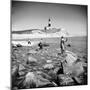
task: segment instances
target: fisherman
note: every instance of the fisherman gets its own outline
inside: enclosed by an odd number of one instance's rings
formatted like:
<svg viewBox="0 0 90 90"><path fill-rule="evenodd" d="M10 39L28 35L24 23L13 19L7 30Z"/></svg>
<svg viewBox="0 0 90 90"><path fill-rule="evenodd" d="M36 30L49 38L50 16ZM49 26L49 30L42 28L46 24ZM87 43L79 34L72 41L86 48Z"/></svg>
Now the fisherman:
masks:
<svg viewBox="0 0 90 90"><path fill-rule="evenodd" d="M29 39L28 44L31 44L30 40Z"/></svg>
<svg viewBox="0 0 90 90"><path fill-rule="evenodd" d="M65 51L65 43L67 40L68 39L62 36L61 38L60 45L61 53L62 55Z"/></svg>
<svg viewBox="0 0 90 90"><path fill-rule="evenodd" d="M40 50L43 49L43 46L41 42L38 44Z"/></svg>

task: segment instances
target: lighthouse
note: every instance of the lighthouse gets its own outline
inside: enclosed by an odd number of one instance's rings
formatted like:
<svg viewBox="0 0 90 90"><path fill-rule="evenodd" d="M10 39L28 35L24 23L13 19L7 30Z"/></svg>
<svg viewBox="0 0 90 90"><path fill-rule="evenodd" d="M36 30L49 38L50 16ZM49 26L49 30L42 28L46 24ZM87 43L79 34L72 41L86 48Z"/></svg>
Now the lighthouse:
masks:
<svg viewBox="0 0 90 90"><path fill-rule="evenodd" d="M49 17L47 26L44 27L45 32L46 31L51 29L51 19Z"/></svg>

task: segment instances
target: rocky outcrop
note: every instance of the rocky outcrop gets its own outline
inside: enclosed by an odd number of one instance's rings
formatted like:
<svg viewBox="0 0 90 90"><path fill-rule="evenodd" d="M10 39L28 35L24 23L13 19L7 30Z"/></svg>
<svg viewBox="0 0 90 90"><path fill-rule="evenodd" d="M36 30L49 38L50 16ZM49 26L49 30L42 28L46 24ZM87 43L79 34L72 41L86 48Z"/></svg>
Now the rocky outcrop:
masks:
<svg viewBox="0 0 90 90"><path fill-rule="evenodd" d="M28 57L26 63L28 64L32 63L36 63L37 61L37 59L33 57L29 56Z"/></svg>

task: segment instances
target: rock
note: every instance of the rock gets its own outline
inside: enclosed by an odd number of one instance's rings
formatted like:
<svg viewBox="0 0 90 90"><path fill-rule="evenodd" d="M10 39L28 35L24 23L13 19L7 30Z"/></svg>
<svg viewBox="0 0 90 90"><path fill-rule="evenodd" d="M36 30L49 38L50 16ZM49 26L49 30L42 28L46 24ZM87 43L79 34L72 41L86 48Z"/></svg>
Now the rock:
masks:
<svg viewBox="0 0 90 90"><path fill-rule="evenodd" d="M37 87L45 87L51 85L51 82L47 79L44 78L40 75L38 75L37 78L38 78L38 82Z"/></svg>
<svg viewBox="0 0 90 90"><path fill-rule="evenodd" d="M25 74L26 69L25 68L23 65L19 64L19 74L20 76Z"/></svg>
<svg viewBox="0 0 90 90"><path fill-rule="evenodd" d="M76 76L78 76L84 72L84 70L82 62L79 62L74 64L72 70L73 68L73 74Z"/></svg>
<svg viewBox="0 0 90 90"><path fill-rule="evenodd" d="M56 74L57 74L60 68L61 67L56 67L53 72Z"/></svg>
<svg viewBox="0 0 90 90"><path fill-rule="evenodd" d="M33 57L29 56L28 56L26 64L27 63L28 64L33 63L37 63L37 59Z"/></svg>
<svg viewBox="0 0 90 90"><path fill-rule="evenodd" d="M19 64L19 71L24 70L26 68L21 64Z"/></svg>
<svg viewBox="0 0 90 90"><path fill-rule="evenodd" d="M18 90L18 88L17 87L13 87L12 90Z"/></svg>
<svg viewBox="0 0 90 90"><path fill-rule="evenodd" d="M48 60L45 62L49 63L52 63L52 60Z"/></svg>
<svg viewBox="0 0 90 90"><path fill-rule="evenodd" d="M42 76L42 77L46 79L51 80L51 76L50 76L47 74L43 72L39 71L37 71L37 74Z"/></svg>
<svg viewBox="0 0 90 90"><path fill-rule="evenodd" d="M14 65L11 71L12 81L12 86L14 86L16 84L17 78L19 75L19 67L15 65L15 67Z"/></svg>
<svg viewBox="0 0 90 90"><path fill-rule="evenodd" d="M56 75L60 74L64 74L64 70L62 65L61 67L58 67L54 69L54 73L58 74Z"/></svg>
<svg viewBox="0 0 90 90"><path fill-rule="evenodd" d="M70 77L66 75L62 74L58 75L58 77L60 85L65 86L69 85L73 85L74 83L73 79Z"/></svg>
<svg viewBox="0 0 90 90"><path fill-rule="evenodd" d="M38 77L37 75L38 81L38 87L45 87L58 86L52 81L52 77L46 73L39 71L37 71Z"/></svg>
<svg viewBox="0 0 90 90"><path fill-rule="evenodd" d="M45 59L45 57L41 57L41 59Z"/></svg>
<svg viewBox="0 0 90 90"><path fill-rule="evenodd" d="M44 42L44 43L41 44L45 47L48 47L49 45L49 44Z"/></svg>
<svg viewBox="0 0 90 90"><path fill-rule="evenodd" d="M29 55L30 54L36 54L38 52L35 50L31 50L30 51L29 50L27 54Z"/></svg>
<svg viewBox="0 0 90 90"><path fill-rule="evenodd" d="M71 44L66 45L69 47L71 47Z"/></svg>
<svg viewBox="0 0 90 90"><path fill-rule="evenodd" d="M84 70L81 62L76 63L72 64L72 66L67 65L65 66L64 67L64 73L69 74L72 76L78 76L84 72Z"/></svg>
<svg viewBox="0 0 90 90"><path fill-rule="evenodd" d="M46 64L42 67L45 69L53 69L54 68L53 64Z"/></svg>
<svg viewBox="0 0 90 90"><path fill-rule="evenodd" d="M25 89L29 88L27 89L31 88L44 87L51 86L55 86L47 79L43 78L41 74L43 72L37 72L39 73L35 72L28 72L25 77L25 80L23 82L23 86Z"/></svg>
<svg viewBox="0 0 90 90"><path fill-rule="evenodd" d="M47 56L47 59L51 59L51 57L49 56Z"/></svg>
<svg viewBox="0 0 90 90"><path fill-rule="evenodd" d="M67 56L66 57L66 61L68 65L72 65L77 59L77 55L72 52L68 51L66 51Z"/></svg>
<svg viewBox="0 0 90 90"><path fill-rule="evenodd" d="M81 84L82 80L80 78L76 77L72 77L73 80L76 85L77 85Z"/></svg>
<svg viewBox="0 0 90 90"><path fill-rule="evenodd" d="M24 71L20 71L19 74L20 76L25 75L26 72Z"/></svg>
<svg viewBox="0 0 90 90"><path fill-rule="evenodd" d="M17 47L22 47L22 45L21 44L17 44Z"/></svg>
<svg viewBox="0 0 90 90"><path fill-rule="evenodd" d="M17 48L17 46L16 45L12 43L12 45L11 43L12 48Z"/></svg>
<svg viewBox="0 0 90 90"><path fill-rule="evenodd" d="M86 60L87 60L87 56L85 55L82 57Z"/></svg>
<svg viewBox="0 0 90 90"><path fill-rule="evenodd" d="M19 67L15 65L16 66L13 66L11 73L13 77L17 76L19 68Z"/></svg>
<svg viewBox="0 0 90 90"><path fill-rule="evenodd" d="M35 88L36 87L37 79L34 73L32 72L28 72L25 77L25 80L23 82L23 88L27 89L31 88Z"/></svg>
<svg viewBox="0 0 90 90"><path fill-rule="evenodd" d="M57 74L52 70L51 69L48 73L48 74L51 78L52 81L56 81L57 79Z"/></svg>

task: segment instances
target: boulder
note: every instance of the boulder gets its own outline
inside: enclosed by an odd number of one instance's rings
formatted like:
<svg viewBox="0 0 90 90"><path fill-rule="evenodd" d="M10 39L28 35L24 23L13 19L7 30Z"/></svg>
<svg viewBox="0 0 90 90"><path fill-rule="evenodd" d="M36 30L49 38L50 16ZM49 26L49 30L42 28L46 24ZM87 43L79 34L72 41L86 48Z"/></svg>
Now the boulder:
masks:
<svg viewBox="0 0 90 90"><path fill-rule="evenodd" d="M37 79L34 73L32 72L28 72L25 77L24 81L23 82L23 88L27 89L31 88L35 88L36 87Z"/></svg>
<svg viewBox="0 0 90 90"><path fill-rule="evenodd" d="M69 47L71 47L71 44L66 45Z"/></svg>
<svg viewBox="0 0 90 90"><path fill-rule="evenodd" d="M36 54L38 52L35 50L31 50L30 51L29 50L27 54L29 55L30 54Z"/></svg>
<svg viewBox="0 0 90 90"><path fill-rule="evenodd" d="M26 71L25 67L21 64L19 64L19 74L20 76L25 74L26 72L24 71Z"/></svg>
<svg viewBox="0 0 90 90"><path fill-rule="evenodd" d="M37 61L37 59L33 57L29 56L28 57L26 63L28 64L32 63L36 63Z"/></svg>
<svg viewBox="0 0 90 90"><path fill-rule="evenodd" d="M72 65L77 59L77 55L72 52L68 51L66 51L66 61L68 65Z"/></svg>
<svg viewBox="0 0 90 90"><path fill-rule="evenodd" d="M63 66L64 74L68 75L73 78L74 82L78 84L80 84L81 83L80 78L77 78L84 73L83 62L80 62L82 61L78 59L76 54L75 54L71 52L67 52L66 61L66 63L63 63Z"/></svg>
<svg viewBox="0 0 90 90"><path fill-rule="evenodd" d="M67 75L63 74L59 74L61 75L58 75L58 79L60 84L60 86L64 86L73 85L74 83L73 79Z"/></svg>
<svg viewBox="0 0 90 90"><path fill-rule="evenodd" d="M81 75L84 71L84 69L82 63L83 62L79 62L77 63L73 63L72 66L66 65L64 65L64 73L68 74L74 77Z"/></svg>
<svg viewBox="0 0 90 90"><path fill-rule="evenodd" d="M23 88L27 89L31 88L44 87L50 86L54 86L49 80L44 78L43 76L42 78L41 72L36 73L38 72L28 72L25 77L24 81L23 82Z"/></svg>
<svg viewBox="0 0 90 90"><path fill-rule="evenodd" d="M24 70L26 68L21 64L19 64L19 71Z"/></svg>
<svg viewBox="0 0 90 90"><path fill-rule="evenodd" d="M16 85L17 77L19 77L19 67L16 65L14 66L13 67L11 70L12 82L12 86Z"/></svg>
<svg viewBox="0 0 90 90"><path fill-rule="evenodd" d="M53 69L54 68L53 64L46 64L42 67L45 69Z"/></svg>
<svg viewBox="0 0 90 90"><path fill-rule="evenodd" d="M42 77L46 79L51 80L51 76L48 75L48 74L41 71L37 71L37 74L42 76Z"/></svg>
<svg viewBox="0 0 90 90"><path fill-rule="evenodd" d="M46 60L47 63L52 63L52 60Z"/></svg>
<svg viewBox="0 0 90 90"><path fill-rule="evenodd" d="M44 78L40 75L37 76L38 80L37 87L46 87L50 85L52 85L52 84L49 80Z"/></svg>
<svg viewBox="0 0 90 90"><path fill-rule="evenodd" d="M64 73L64 69L62 63L61 66L58 67L54 69L54 72L58 75L59 74L63 74Z"/></svg>
<svg viewBox="0 0 90 90"><path fill-rule="evenodd" d="M17 44L17 47L22 47L22 45L21 44Z"/></svg>
<svg viewBox="0 0 90 90"><path fill-rule="evenodd" d="M48 73L48 74L51 78L52 81L56 81L57 79L57 74L52 70L51 69Z"/></svg>

